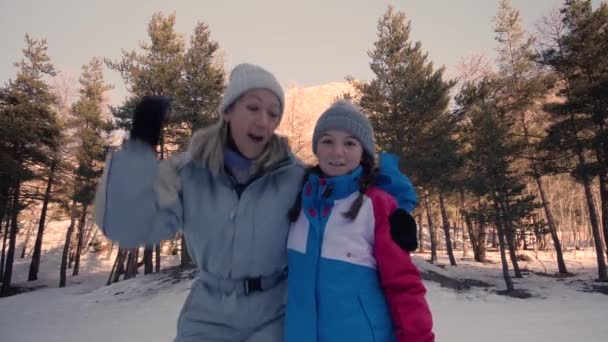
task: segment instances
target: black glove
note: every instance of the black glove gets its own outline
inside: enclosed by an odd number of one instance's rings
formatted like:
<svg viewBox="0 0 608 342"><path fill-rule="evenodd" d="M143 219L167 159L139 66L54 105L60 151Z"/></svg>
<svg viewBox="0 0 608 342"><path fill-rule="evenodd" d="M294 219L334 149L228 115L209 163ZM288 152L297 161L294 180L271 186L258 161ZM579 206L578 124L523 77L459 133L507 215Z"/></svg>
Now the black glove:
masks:
<svg viewBox="0 0 608 342"><path fill-rule="evenodd" d="M168 97L160 96L145 96L137 105L134 110L132 127L130 133L130 138L133 139L140 140L148 144L154 149L159 143L163 123L170 107L170 100Z"/></svg>
<svg viewBox="0 0 608 342"><path fill-rule="evenodd" d="M415 220L408 212L403 209L399 208L392 213L389 218L391 236L394 242L398 245L405 251L411 252L416 250L418 246L417 227Z"/></svg>

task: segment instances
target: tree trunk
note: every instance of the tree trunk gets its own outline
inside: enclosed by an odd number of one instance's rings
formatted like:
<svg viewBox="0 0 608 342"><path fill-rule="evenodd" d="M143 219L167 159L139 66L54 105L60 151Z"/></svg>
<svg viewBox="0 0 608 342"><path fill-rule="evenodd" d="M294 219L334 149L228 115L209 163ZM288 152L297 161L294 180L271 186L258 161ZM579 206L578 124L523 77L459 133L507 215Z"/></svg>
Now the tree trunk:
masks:
<svg viewBox="0 0 608 342"><path fill-rule="evenodd" d="M512 222L503 219L503 223L502 227L505 234L506 239L509 251L510 258L514 269L515 278L524 278L519 267L517 257L516 235L515 229L513 226ZM508 205L507 205L506 209L509 210ZM499 233L499 240L500 238L500 231ZM505 208L503 205L503 211Z"/></svg>
<svg viewBox="0 0 608 342"><path fill-rule="evenodd" d="M485 223L483 224L479 223L477 228L478 229L473 231L476 235L476 239L477 245L476 247L479 258L478 260L476 259L478 262L485 262L486 260L486 227Z"/></svg>
<svg viewBox="0 0 608 342"><path fill-rule="evenodd" d="M542 204L547 221L548 226L553 242L556 253L558 268L558 272L561 274L567 274L567 268L563 257L561 245L557 232L557 228L554 221L550 205L550 201L546 195L541 175L538 169L536 162L533 160L531 163L533 174L535 180L540 194ZM530 146L530 137L526 121L526 113L524 110L521 114L521 118L525 141L528 146Z"/></svg>
<svg viewBox="0 0 608 342"><path fill-rule="evenodd" d="M466 229L463 225L462 228L462 252L463 257L466 257L468 252L468 250L466 244L467 240L469 239L468 236L467 227Z"/></svg>
<svg viewBox="0 0 608 342"><path fill-rule="evenodd" d="M70 209L70 223L67 230L62 255L60 270L60 280L59 287L66 287L66 277L68 260L70 249L71 244L71 240L73 233L76 221L77 212L76 211L76 203L73 199Z"/></svg>
<svg viewBox="0 0 608 342"><path fill-rule="evenodd" d="M534 248L535 251L539 249L540 249L541 235L541 231L536 219L536 215L532 215L532 220L533 232L535 237Z"/></svg>
<svg viewBox="0 0 608 342"><path fill-rule="evenodd" d="M500 253L504 280L506 285L507 291L513 291L514 287L509 271L506 253L505 239L500 216L500 212L497 201L494 200L495 213L496 217L496 227L498 235Z"/></svg>
<svg viewBox="0 0 608 342"><path fill-rule="evenodd" d="M608 256L608 169L604 169L600 174L599 180L600 182L600 193L601 203L602 223L604 239L606 250L607 258Z"/></svg>
<svg viewBox="0 0 608 342"><path fill-rule="evenodd" d="M462 249L464 254L466 255L467 249L466 244L468 237L466 233L465 234L466 229L465 224L461 217L458 215L458 211L457 208L454 215L456 222L454 229L457 234L457 236L454 241L454 249L457 249L458 240L462 242Z"/></svg>
<svg viewBox="0 0 608 342"><path fill-rule="evenodd" d="M587 173L583 172L582 176L587 205L588 212L595 246L598 269L598 280L602 282L608 282L608 273L606 267L606 262L604 256L602 241L600 232L599 221L597 215L597 213L593 199L593 194L591 188L591 182ZM582 152L582 148L579 144L578 149L578 154L579 164L583 166L585 165L585 159Z"/></svg>
<svg viewBox="0 0 608 342"><path fill-rule="evenodd" d="M161 244L159 241L159 243L155 245L155 271L156 273L160 272L161 258Z"/></svg>
<svg viewBox="0 0 608 342"><path fill-rule="evenodd" d="M86 254L88 251L91 245L93 245L98 232L98 229L95 229L95 227L91 226L89 230L87 230L93 233L89 233L89 237L85 240L83 254Z"/></svg>
<svg viewBox="0 0 608 342"><path fill-rule="evenodd" d="M2 192L4 193L0 193L0 234L1 232L2 223L6 220L4 219L9 216L7 215L6 215L9 204L8 195L7 191ZM0 274L0 278L1 280L1 276Z"/></svg>
<svg viewBox="0 0 608 342"><path fill-rule="evenodd" d="M0 236L2 236L2 247L0 259L0 282L2 281L4 272L4 265L6 249L6 242L10 225L10 196L8 183L5 179L1 179L2 192L0 194ZM6 222L6 226L3 226L4 222Z"/></svg>
<svg viewBox="0 0 608 342"><path fill-rule="evenodd" d="M422 227L423 221L423 211L424 210L421 209L417 210L418 214L418 226L419 224L418 231L419 249L420 253L424 253L424 236Z"/></svg>
<svg viewBox="0 0 608 342"><path fill-rule="evenodd" d="M568 273L564 259L561 244L559 237L557 233L557 229L550 206L550 203L546 194L541 176L535 171L534 179L535 178L541 198L542 204L547 221L547 222L553 242L556 254L558 269L559 274L566 274Z"/></svg>
<svg viewBox="0 0 608 342"><path fill-rule="evenodd" d="M493 227L492 234L492 247L494 248L498 248L499 246L499 241L497 229L496 227Z"/></svg>
<svg viewBox="0 0 608 342"><path fill-rule="evenodd" d="M598 219L596 210L595 205L593 201L593 196L590 183L588 179L584 179L584 187L589 216L593 237L596 253L597 262L598 268L598 280L602 282L608 282L608 273L606 267L606 262L604 257L603 244L601 237Z"/></svg>
<svg viewBox="0 0 608 342"><path fill-rule="evenodd" d="M468 233L468 238L470 241L474 256L474 260L480 262L484 261L480 258L477 239L472 222L467 209L466 204L464 190L460 188L460 194L461 214L463 217L466 226L466 230ZM464 248L466 244L466 240L464 236L464 231L463 233L463 255L465 255Z"/></svg>
<svg viewBox="0 0 608 342"><path fill-rule="evenodd" d="M76 246L78 244L72 243L70 246L70 248L68 256L68 269L72 269L72 263L73 263L75 258L75 254ZM78 235L78 231L76 228L73 233L74 234L76 234L76 237L72 236L72 238L78 238L77 233Z"/></svg>
<svg viewBox="0 0 608 342"><path fill-rule="evenodd" d="M511 258L511 262L513 265L513 271L515 274L515 278L523 278L517 259L517 245L515 240L517 237L517 233L513 225L513 221L503 219L503 224L502 228L505 233L505 237L507 238L507 244L509 247L509 255ZM504 200L504 203L500 202L500 208L503 214L503 218L505 217L505 214L511 214L511 206L509 203L508 195Z"/></svg>
<svg viewBox="0 0 608 342"><path fill-rule="evenodd" d="M0 260L0 283L4 278L5 265L6 253L6 244L9 233L9 231L11 223L10 217L11 216L7 215L5 221L3 238L2 239L2 252ZM0 229L2 229L2 225L0 223Z"/></svg>
<svg viewBox="0 0 608 342"><path fill-rule="evenodd" d="M29 224L28 223L28 228L27 228L25 240L23 244L21 253L19 258L22 259L24 259L27 251L27 247L31 238L31 236L33 225Z"/></svg>
<svg viewBox="0 0 608 342"><path fill-rule="evenodd" d="M113 276L114 276L117 269L117 266L119 261L119 257L121 252L119 248L119 251L117 257L114 262L109 275L108 279L106 283L106 286L112 284L113 280Z"/></svg>
<svg viewBox="0 0 608 342"><path fill-rule="evenodd" d="M73 276L77 276L79 273L80 260L83 242L84 233L84 228L85 224L88 205L83 204L81 216L78 225L78 234L76 250L75 259L74 263Z"/></svg>
<svg viewBox="0 0 608 342"><path fill-rule="evenodd" d="M178 240L181 241L181 235L182 234L178 233L175 238L171 240L170 249L170 254L173 255L177 255L179 251L178 244L179 246Z"/></svg>
<svg viewBox="0 0 608 342"><path fill-rule="evenodd" d="M127 254L127 262L124 279L125 280L135 277L137 273L138 249L140 248L129 248Z"/></svg>
<svg viewBox="0 0 608 342"><path fill-rule="evenodd" d="M446 211L445 206L445 201L444 196L442 190L439 193L440 204L440 208L443 226L445 236L446 246L451 266L457 266L452 247L452 243L450 235L450 229Z"/></svg>
<svg viewBox="0 0 608 342"><path fill-rule="evenodd" d="M153 273L153 246L149 245L146 245L144 251L144 258L143 256L144 262L144 274L148 274Z"/></svg>
<svg viewBox="0 0 608 342"><path fill-rule="evenodd" d="M437 247L435 231L433 224L431 209L429 201L429 196L427 191L425 198L425 205L427 216L427 221L429 229L429 234L431 242L431 263L433 263L438 260L437 259Z"/></svg>
<svg viewBox="0 0 608 342"><path fill-rule="evenodd" d="M185 268L191 264L192 262L191 256L190 256L185 239L184 233L181 233L181 259L180 266L181 268Z"/></svg>
<svg viewBox="0 0 608 342"><path fill-rule="evenodd" d="M112 254L113 248L113 243L114 245L113 241L110 241L109 247L106 254L105 259L106 260L110 260Z"/></svg>
<svg viewBox="0 0 608 342"><path fill-rule="evenodd" d="M510 215L511 209L509 202L505 197L504 202L499 202L499 208L502 214L500 217L502 219L502 223L501 227L505 236L507 244L509 248L509 256L513 265L513 271L515 274L515 278L524 278L519 268L519 264L517 261L517 246L515 242L516 235L515 228L512 221L506 218L506 215ZM498 236L500 239L500 232Z"/></svg>
<svg viewBox="0 0 608 342"><path fill-rule="evenodd" d="M29 270L28 281L38 280L38 276L41 254L41 250L44 233L46 218L48 209L48 205L50 201L51 196L51 192L54 181L57 164L57 162L53 161L50 167L44 199L41 213L39 223L37 235Z"/></svg>
<svg viewBox="0 0 608 342"><path fill-rule="evenodd" d="M128 251L128 249L123 248L119 248L115 261L114 265L110 273L110 277L109 277L107 285L118 282L119 278L121 274L125 273L125 269L124 264Z"/></svg>
<svg viewBox="0 0 608 342"><path fill-rule="evenodd" d="M13 194L11 210L11 228L9 234L9 244L6 256L5 268L3 276L2 287L0 291L0 297L6 296L11 293L11 284L15 250L17 231L18 233L18 218L20 209L20 205L19 201L21 184L18 180L13 189Z"/></svg>
<svg viewBox="0 0 608 342"><path fill-rule="evenodd" d="M522 229L517 241L517 248L520 249L526 250L527 243L526 242L526 233L524 229ZM521 225L521 221L517 224Z"/></svg>

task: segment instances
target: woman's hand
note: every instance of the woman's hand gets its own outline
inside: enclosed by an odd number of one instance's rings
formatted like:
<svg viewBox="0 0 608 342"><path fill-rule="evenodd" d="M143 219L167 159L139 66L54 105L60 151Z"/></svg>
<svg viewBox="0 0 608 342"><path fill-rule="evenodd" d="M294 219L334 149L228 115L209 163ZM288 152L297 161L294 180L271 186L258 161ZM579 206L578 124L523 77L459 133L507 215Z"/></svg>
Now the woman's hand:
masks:
<svg viewBox="0 0 608 342"><path fill-rule="evenodd" d="M145 96L137 105L134 110L132 127L130 133L130 138L136 140L142 141L149 145L155 150L160 141L160 138L163 125L170 107L170 100L168 97L160 96Z"/></svg>

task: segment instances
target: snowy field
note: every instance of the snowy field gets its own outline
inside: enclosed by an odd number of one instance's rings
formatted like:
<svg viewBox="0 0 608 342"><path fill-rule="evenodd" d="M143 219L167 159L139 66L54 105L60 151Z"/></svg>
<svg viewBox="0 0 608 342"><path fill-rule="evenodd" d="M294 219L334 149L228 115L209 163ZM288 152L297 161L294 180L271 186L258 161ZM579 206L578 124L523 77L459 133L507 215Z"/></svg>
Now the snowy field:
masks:
<svg viewBox="0 0 608 342"><path fill-rule="evenodd" d="M26 282L29 259L16 259L14 285L40 288L33 291L0 299L0 342L46 342L171 341L175 333L177 316L192 283L187 274L167 271L104 286L113 260L105 260L105 253L87 253L84 258L80 276L69 278L68 287L57 289L63 233L62 222L48 228L41 267L40 280L33 282ZM594 282L597 273L594 254L590 250L565 253L567 265L574 276L565 278L556 278L541 274L546 267L548 274L554 274L556 269L553 254L540 252L537 259L532 252L527 252L533 261L521 261L520 266L524 271L524 279L514 279L516 288L527 291L533 297L522 299L500 295L495 292L505 289L497 253L489 253L490 263L480 264L462 257L462 251L456 251L458 267L429 265L424 259L430 258L427 254L417 254L415 260L418 266L426 271L458 279L474 279L490 285L459 291L444 287L433 281L425 280L434 320L437 341L469 342L474 341L510 342L569 341L606 341L608 334L608 296L597 291L599 284ZM179 262L175 257L166 256L163 260L164 267ZM449 264L446 257L440 257L439 265Z"/></svg>

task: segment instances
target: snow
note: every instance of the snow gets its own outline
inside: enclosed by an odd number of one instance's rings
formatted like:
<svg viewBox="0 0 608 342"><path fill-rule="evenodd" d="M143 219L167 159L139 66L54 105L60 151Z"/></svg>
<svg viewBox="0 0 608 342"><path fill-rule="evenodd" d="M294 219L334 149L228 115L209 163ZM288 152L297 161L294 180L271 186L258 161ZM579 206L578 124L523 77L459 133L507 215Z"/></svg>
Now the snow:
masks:
<svg viewBox="0 0 608 342"><path fill-rule="evenodd" d="M474 279L489 283L490 287L473 287L468 290L456 291L431 281L424 281L428 291L427 297L433 314L437 341L489 341L498 342L553 341L605 341L608 334L608 326L605 322L608 311L608 295L588 290L601 284L593 282L597 275L595 256L591 250L565 253L567 266L574 276L559 279L538 274L544 271L542 263L550 275L557 271L552 253L539 253L537 261L532 252L526 252L534 261L519 263L525 275L523 279L514 279L516 288L526 290L533 297L522 299L496 294L496 290L505 290L498 253L489 252L490 263L480 264L471 260L471 255L463 259L462 252L456 250L458 267L450 267L447 259L440 251L439 266L428 264L429 254L416 253L414 260L422 270L462 279ZM176 331L176 323L179 312L193 281L186 276L181 280L176 278L175 273L167 271L147 276L139 275L133 279L105 286L112 259L105 261L105 252L84 254L81 275L74 277L70 276L67 288L58 289L59 264L65 229L65 222L53 222L48 229L44 245L45 253L41 266L40 281L26 282L29 258L15 261L15 285L33 287L46 286L30 292L0 299L0 342L38 341L53 342L85 341L89 342L126 341L171 341ZM176 265L176 257L164 256L163 266Z"/></svg>

